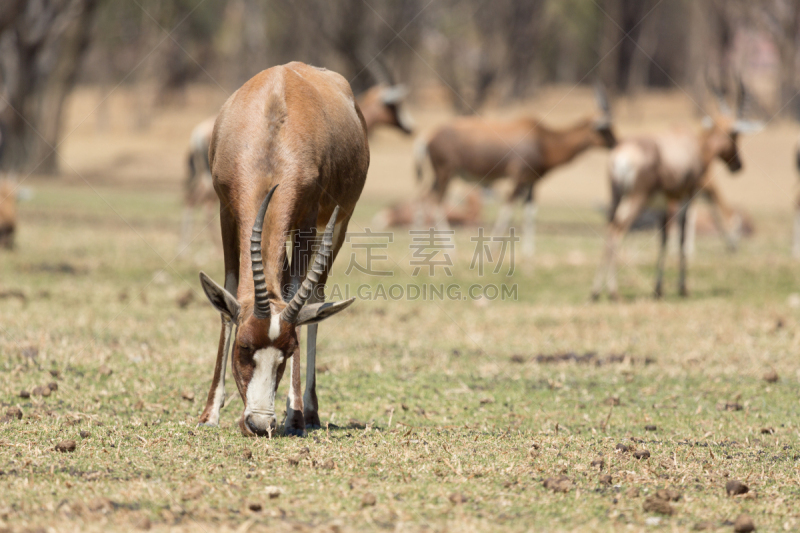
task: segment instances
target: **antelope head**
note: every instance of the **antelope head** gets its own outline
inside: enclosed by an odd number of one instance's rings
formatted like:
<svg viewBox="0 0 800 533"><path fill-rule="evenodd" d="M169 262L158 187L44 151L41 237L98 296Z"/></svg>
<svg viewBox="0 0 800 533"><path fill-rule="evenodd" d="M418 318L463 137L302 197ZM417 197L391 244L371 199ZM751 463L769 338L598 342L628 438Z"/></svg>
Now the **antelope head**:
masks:
<svg viewBox="0 0 800 533"><path fill-rule="evenodd" d="M738 142L739 135L759 132L764 126L762 122L743 119L745 106L747 99L747 94L741 78L737 78L736 111L735 115L726 101L724 93L711 83L709 85L717 100L720 116L713 118L709 116L704 117L703 121L706 156L710 158L717 157L726 164L731 173L735 173L741 170L743 166L739 153Z"/></svg>
<svg viewBox="0 0 800 533"><path fill-rule="evenodd" d="M405 134L413 133L414 123L403 105L409 90L403 84L389 85L381 83L371 88L360 98L359 105L370 130L379 125L385 125L398 128Z"/></svg>
<svg viewBox="0 0 800 533"><path fill-rule="evenodd" d="M231 360L233 376L244 404L244 410L239 422L242 433L246 436L271 436L276 427L275 400L277 389L289 358L297 355L299 344L297 332L300 326L317 323L347 308L355 299L331 303L307 303L321 276L331 261L334 228L339 209L337 205L326 227L322 241L313 263L299 289L288 303L284 302L280 294L271 294L267 288L262 253L262 233L265 214L277 185L270 190L261 206L252 229L250 250L254 285L254 301L252 306L242 305L235 297L201 271L200 277L202 286L211 303L232 326L223 346Z"/></svg>
<svg viewBox="0 0 800 533"><path fill-rule="evenodd" d="M613 130L611 111L606 91L602 84L598 83L595 86L595 97L600 113L592 122L594 137L593 144L602 147L613 148L617 143L616 137Z"/></svg>

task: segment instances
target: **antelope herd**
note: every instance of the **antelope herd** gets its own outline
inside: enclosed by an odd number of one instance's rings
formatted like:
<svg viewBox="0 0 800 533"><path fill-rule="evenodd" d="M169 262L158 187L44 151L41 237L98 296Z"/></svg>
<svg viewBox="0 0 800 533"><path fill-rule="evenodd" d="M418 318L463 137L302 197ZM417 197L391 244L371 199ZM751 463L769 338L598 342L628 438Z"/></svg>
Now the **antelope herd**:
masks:
<svg viewBox="0 0 800 533"><path fill-rule="evenodd" d="M189 247L194 210L204 209L208 223L218 205L225 276L219 285L201 271L201 286L222 320L214 374L199 424L217 426L225 399L225 378L228 359L244 408L238 423L244 436L271 436L277 429L276 392L288 365L289 383L284 432L293 436L321 426L315 385L318 323L349 307L355 299L325 303L324 291L329 272L345 240L348 226L365 183L370 160L369 137L378 126L387 126L409 135L415 130L404 104L408 90L385 77L376 76L378 83L355 99L349 81L331 71L295 62L261 71L230 96L217 115L201 122L191 133L185 185L185 208L179 252ZM512 190L500 208L492 233L497 236L507 233L516 202L523 203L523 253L533 255L537 185L551 170L568 164L591 147L607 149L611 201L603 255L590 294L597 300L605 287L613 300L618 297L616 268L621 240L645 211L654 212L661 235L654 294L661 298L668 229L675 218L680 236L679 294L687 296L686 269L692 241L692 200L698 196L708 199L714 224L732 251L750 220L729 206L710 169L714 159L723 162L732 174L743 168L738 142L740 135L760 130L761 124L742 119L740 105L735 116L721 103L719 116L704 118L701 130L681 129L621 139L617 136L606 92L599 85L594 88L598 111L565 128L550 127L532 116L499 121L475 116L453 119L418 137L411 155L418 184L423 182L428 160L434 175L416 201L394 205L377 214L372 224L382 227L411 226L440 228L481 224L481 188L508 178ZM16 229L16 183L0 178L0 247L12 248ZM463 206L448 204L447 191L455 175L474 185ZM305 390L301 390L300 328L307 325ZM792 253L800 259L800 200L797 198ZM800 171L800 144L798 140L795 163Z"/></svg>

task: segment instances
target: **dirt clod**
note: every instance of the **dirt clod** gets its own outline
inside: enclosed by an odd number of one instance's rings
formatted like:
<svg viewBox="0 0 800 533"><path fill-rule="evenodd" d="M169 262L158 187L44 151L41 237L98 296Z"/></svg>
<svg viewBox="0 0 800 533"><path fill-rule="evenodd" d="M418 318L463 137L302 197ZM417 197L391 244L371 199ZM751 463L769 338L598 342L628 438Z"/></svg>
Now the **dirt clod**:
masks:
<svg viewBox="0 0 800 533"><path fill-rule="evenodd" d="M648 512L657 513L667 515L671 515L675 513L675 510L669 502L653 496L651 496L646 498L643 504L643 511Z"/></svg>
<svg viewBox="0 0 800 533"><path fill-rule="evenodd" d="M740 403L734 402L727 402L725 405L724 410L727 411L739 411L743 409L743 408Z"/></svg>
<svg viewBox="0 0 800 533"><path fill-rule="evenodd" d="M86 506L90 511L95 512L103 513L104 514L113 511L115 504L109 498L103 497L98 497L89 501Z"/></svg>
<svg viewBox="0 0 800 533"><path fill-rule="evenodd" d="M655 497L661 499L665 501L678 501L682 496L680 492L675 489L671 488L665 489L660 489L655 492Z"/></svg>
<svg viewBox="0 0 800 533"><path fill-rule="evenodd" d="M336 465L333 459L326 459L322 464L322 468L328 470L334 470Z"/></svg>
<svg viewBox="0 0 800 533"><path fill-rule="evenodd" d="M47 386L50 390L52 392L58 391L58 389L59 387L57 382L49 382Z"/></svg>
<svg viewBox="0 0 800 533"><path fill-rule="evenodd" d="M775 383L779 380L779 376L775 370L773 369L768 370L763 376L763 380L769 383Z"/></svg>
<svg viewBox="0 0 800 533"><path fill-rule="evenodd" d="M597 457L591 462L591 466L597 468L598 470L602 470L605 466L605 462L603 457Z"/></svg>
<svg viewBox="0 0 800 533"><path fill-rule="evenodd" d="M641 460L642 459L646 459L650 458L651 454L648 450L638 450L633 453L634 458Z"/></svg>
<svg viewBox="0 0 800 533"><path fill-rule="evenodd" d="M140 515L133 516L131 523L134 528L141 530L151 530L151 522L149 518L145 515Z"/></svg>
<svg viewBox="0 0 800 533"><path fill-rule="evenodd" d="M643 428L647 431L655 431L657 430L657 426L655 425L647 425Z"/></svg>
<svg viewBox="0 0 800 533"><path fill-rule="evenodd" d="M26 390L21 390L19 394L19 397L24 398L30 398L31 394Z"/></svg>
<svg viewBox="0 0 800 533"><path fill-rule="evenodd" d="M350 479L349 484L350 488L353 489L364 487L368 486L368 482L365 478L361 477L354 477Z"/></svg>
<svg viewBox="0 0 800 533"><path fill-rule="evenodd" d="M775 433L775 429L771 427L764 427L766 428L761 428L760 433L763 434L773 434Z"/></svg>
<svg viewBox="0 0 800 533"><path fill-rule="evenodd" d="M55 378L59 378L60 376L60 371L57 369L51 369L49 372L51 376Z"/></svg>
<svg viewBox="0 0 800 533"><path fill-rule="evenodd" d="M55 446L55 450L62 453L73 452L76 450L76 441L72 440L65 440L60 442Z"/></svg>
<svg viewBox="0 0 800 533"><path fill-rule="evenodd" d="M606 399L604 403L607 405L612 406L617 406L621 405L620 397L616 396L611 396L607 398Z"/></svg>
<svg viewBox="0 0 800 533"><path fill-rule="evenodd" d="M195 397L195 395L193 391L189 390L184 390L181 394L182 399L189 401L194 401Z"/></svg>
<svg viewBox="0 0 800 533"><path fill-rule="evenodd" d="M242 454L242 458L245 460L249 460L252 459L253 455L252 451L248 449L249 450L244 450Z"/></svg>
<svg viewBox="0 0 800 533"><path fill-rule="evenodd" d="M22 419L23 415L22 410L18 407L10 407L10 408L6 410L6 415L11 418Z"/></svg>
<svg viewBox="0 0 800 533"><path fill-rule="evenodd" d="M525 363L528 359L528 358L522 355L518 354L515 354L510 357L510 361L513 363L520 364Z"/></svg>
<svg viewBox="0 0 800 533"><path fill-rule="evenodd" d="M630 451L629 447L621 443L618 443L615 448L618 452L622 453L626 453Z"/></svg>
<svg viewBox="0 0 800 533"><path fill-rule="evenodd" d="M692 529L696 531L712 530L716 529L716 525L712 522L708 521L700 521L702 522L695 523L695 524Z"/></svg>
<svg viewBox="0 0 800 533"><path fill-rule="evenodd" d="M609 474L604 474L599 477L599 482L602 484L607 485L611 485L613 480L611 475Z"/></svg>
<svg viewBox="0 0 800 533"><path fill-rule="evenodd" d="M248 506L249 510L255 512L261 512L263 507L260 503L256 502L250 502Z"/></svg>
<svg viewBox="0 0 800 533"><path fill-rule="evenodd" d="M449 495L449 501L454 504L456 504L456 505L465 503L467 500L465 496L462 493L458 492L454 492Z"/></svg>
<svg viewBox="0 0 800 533"><path fill-rule="evenodd" d="M745 494L749 492L749 487L738 480L732 479L726 483L726 492L728 496L733 496Z"/></svg>
<svg viewBox="0 0 800 533"><path fill-rule="evenodd" d="M361 503L362 507L368 507L375 506L377 501L376 497L372 492L368 492L363 495Z"/></svg>
<svg viewBox="0 0 800 533"><path fill-rule="evenodd" d="M568 492L572 486L570 479L564 476L558 477L552 477L545 480L543 484L545 488L549 489L555 492Z"/></svg>
<svg viewBox="0 0 800 533"><path fill-rule="evenodd" d="M278 498L281 494L282 492L280 488L276 486L267 486L264 490L267 495L270 499L274 499Z"/></svg>
<svg viewBox="0 0 800 533"><path fill-rule="evenodd" d="M737 518L734 524L734 529L733 529L735 533L750 533L756 529L753 520L746 514L740 514Z"/></svg>
<svg viewBox="0 0 800 533"><path fill-rule="evenodd" d="M80 433L80 437L84 439L91 437L91 433L90 432L85 430L81 430Z"/></svg>
<svg viewBox="0 0 800 533"><path fill-rule="evenodd" d="M201 485L197 484L186 488L183 493L181 497L183 501L193 500L198 498L202 496L206 489Z"/></svg>
<svg viewBox="0 0 800 533"><path fill-rule="evenodd" d="M639 497L640 493L640 491L638 487L630 487L626 492L626 497L631 498L635 498Z"/></svg>

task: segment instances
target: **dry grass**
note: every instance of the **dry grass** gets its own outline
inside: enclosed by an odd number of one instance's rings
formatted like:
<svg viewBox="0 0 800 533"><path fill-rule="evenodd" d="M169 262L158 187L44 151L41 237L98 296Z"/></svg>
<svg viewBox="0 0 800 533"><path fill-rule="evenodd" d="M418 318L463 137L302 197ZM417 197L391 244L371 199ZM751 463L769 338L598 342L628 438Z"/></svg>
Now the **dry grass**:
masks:
<svg viewBox="0 0 800 533"><path fill-rule="evenodd" d="M589 304L588 292L600 249L601 215L569 192L543 201L536 261L518 264L512 279L490 274L480 282L518 283L519 301L479 304L472 301L362 301L320 329L320 399L324 429L305 438L245 439L235 426L242 404L236 395L224 410L220 429L195 428L211 377L219 320L201 297L196 273L201 269L220 279L221 257L203 230L187 255L175 259L180 213L177 194L106 186L57 186L39 181L32 201L22 204L18 251L0 255L0 292L20 291L0 300L0 416L15 405L23 414L0 425L0 528L107 531L140 528L181 531L340 530L556 531L687 530L702 522L729 532L737 515L748 513L762 532L800 528L796 503L800 497L798 394L798 265L788 258L789 202L778 187L752 204L758 231L737 255L726 255L719 240L701 237L690 274L691 299L675 297L675 258L670 259L666 301L650 300L656 236L635 234L627 241L621 279L624 302ZM389 250L393 283L472 283L470 231L460 232L453 278L410 277L408 236L398 235ZM343 274L349 254L346 250L336 267L335 283L376 287L382 279ZM353 225L363 228L382 203L377 184L367 196ZM374 144L378 169L402 150L382 136ZM671 516L644 509L669 509L655 499L659 488L679 491ZM19 393L55 381L59 388L46 397L19 398ZM750 493L730 498L724 486L733 478L749 486ZM564 493L545 488L544 480L565 476ZM56 452L57 443L75 439L75 452ZM562 362L541 358L570 352L579 355ZM780 377L776 383L762 379L772 369ZM766 211L784 198L785 211ZM553 177L572 184L582 176ZM774 182L790 182L788 170ZM634 458L643 449L650 458Z"/></svg>

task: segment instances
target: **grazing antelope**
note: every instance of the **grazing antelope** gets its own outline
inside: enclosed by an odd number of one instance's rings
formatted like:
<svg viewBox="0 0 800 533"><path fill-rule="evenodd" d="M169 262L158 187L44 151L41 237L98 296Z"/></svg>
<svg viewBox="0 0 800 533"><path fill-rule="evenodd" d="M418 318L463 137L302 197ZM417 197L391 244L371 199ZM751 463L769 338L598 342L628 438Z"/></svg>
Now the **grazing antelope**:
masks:
<svg viewBox="0 0 800 533"><path fill-rule="evenodd" d="M13 249L16 227L17 210L16 205L17 196L15 182L7 178L5 179L0 179L0 246L9 249Z"/></svg>
<svg viewBox="0 0 800 533"><path fill-rule="evenodd" d="M616 261L619 244L632 223L651 200L661 193L667 200L679 202L678 223L680 234L680 266L679 289L682 296L688 295L686 284L686 232L687 210L693 198L698 194L705 194L719 205L723 205L715 182L708 172L713 159L721 159L734 174L742 168L737 142L739 134L754 131L759 128L756 124L723 116L715 120L705 117L703 130L698 134L684 130L677 130L656 136L631 139L621 142L611 153L608 164L612 198L604 255L595 278L592 293L594 299L598 299L605 281L611 299L617 299ZM657 265L656 298L662 295L663 272L667 238L668 210L663 210L661 224L661 242Z"/></svg>
<svg viewBox="0 0 800 533"><path fill-rule="evenodd" d="M346 79L335 73L296 62L262 71L233 94L223 106L214 126L209 155L214 187L219 197L225 272L224 289L201 272L201 285L212 304L222 315L222 325L214 376L200 424L217 425L223 404L226 360L230 357L234 378L245 407L239 423L243 435L271 435L276 427L275 394L287 363L291 359L285 433L302 436L306 428L319 427L315 372L317 323L347 308L355 299L324 304L324 287L331 267L345 238L348 223L364 185L370 158L365 122ZM308 325L306 392L300 390L299 327ZM324 230L322 241L310 267L312 235ZM287 237L291 243L291 262L287 256Z"/></svg>
<svg viewBox="0 0 800 533"><path fill-rule="evenodd" d="M415 149L415 164L418 182L423 179L422 167L426 156L430 159L434 172L434 184L426 201L433 204L441 227L446 227L446 219L442 212L442 204L452 176L456 174L469 181L488 183L510 176L514 182L513 190L499 213L493 232L495 236L504 235L511 220L514 202L520 198L524 204L524 223L523 252L527 255L533 254L536 206L535 201L535 185L553 168L565 164L590 147L612 147L616 145L607 98L599 86L595 93L601 112L599 116L584 119L564 129L553 129L543 125L536 118L522 118L510 121L490 120L477 117L460 117L432 132L431 136L418 139Z"/></svg>
<svg viewBox="0 0 800 533"><path fill-rule="evenodd" d="M414 202L401 202L389 206L378 212L372 220L372 229L381 229L410 226L414 223L416 215L416 206ZM448 225L453 226L464 226L477 225L481 219L481 200L479 194L469 194L461 206L445 205L444 210ZM424 220L424 224L435 225L436 221L430 213Z"/></svg>
<svg viewBox="0 0 800 533"><path fill-rule="evenodd" d="M207 119L196 126L190 135L190 148L187 160L188 171L185 186L185 207L178 253L184 252L191 239L191 233L195 210L201 208L207 213L205 218L207 222L213 218L212 213L218 199L212 183L208 154L214 124L216 116ZM365 119L368 135L380 126L395 127L407 135L413 133L413 122L402 104L408 92L404 85L379 83L362 94L357 101Z"/></svg>

